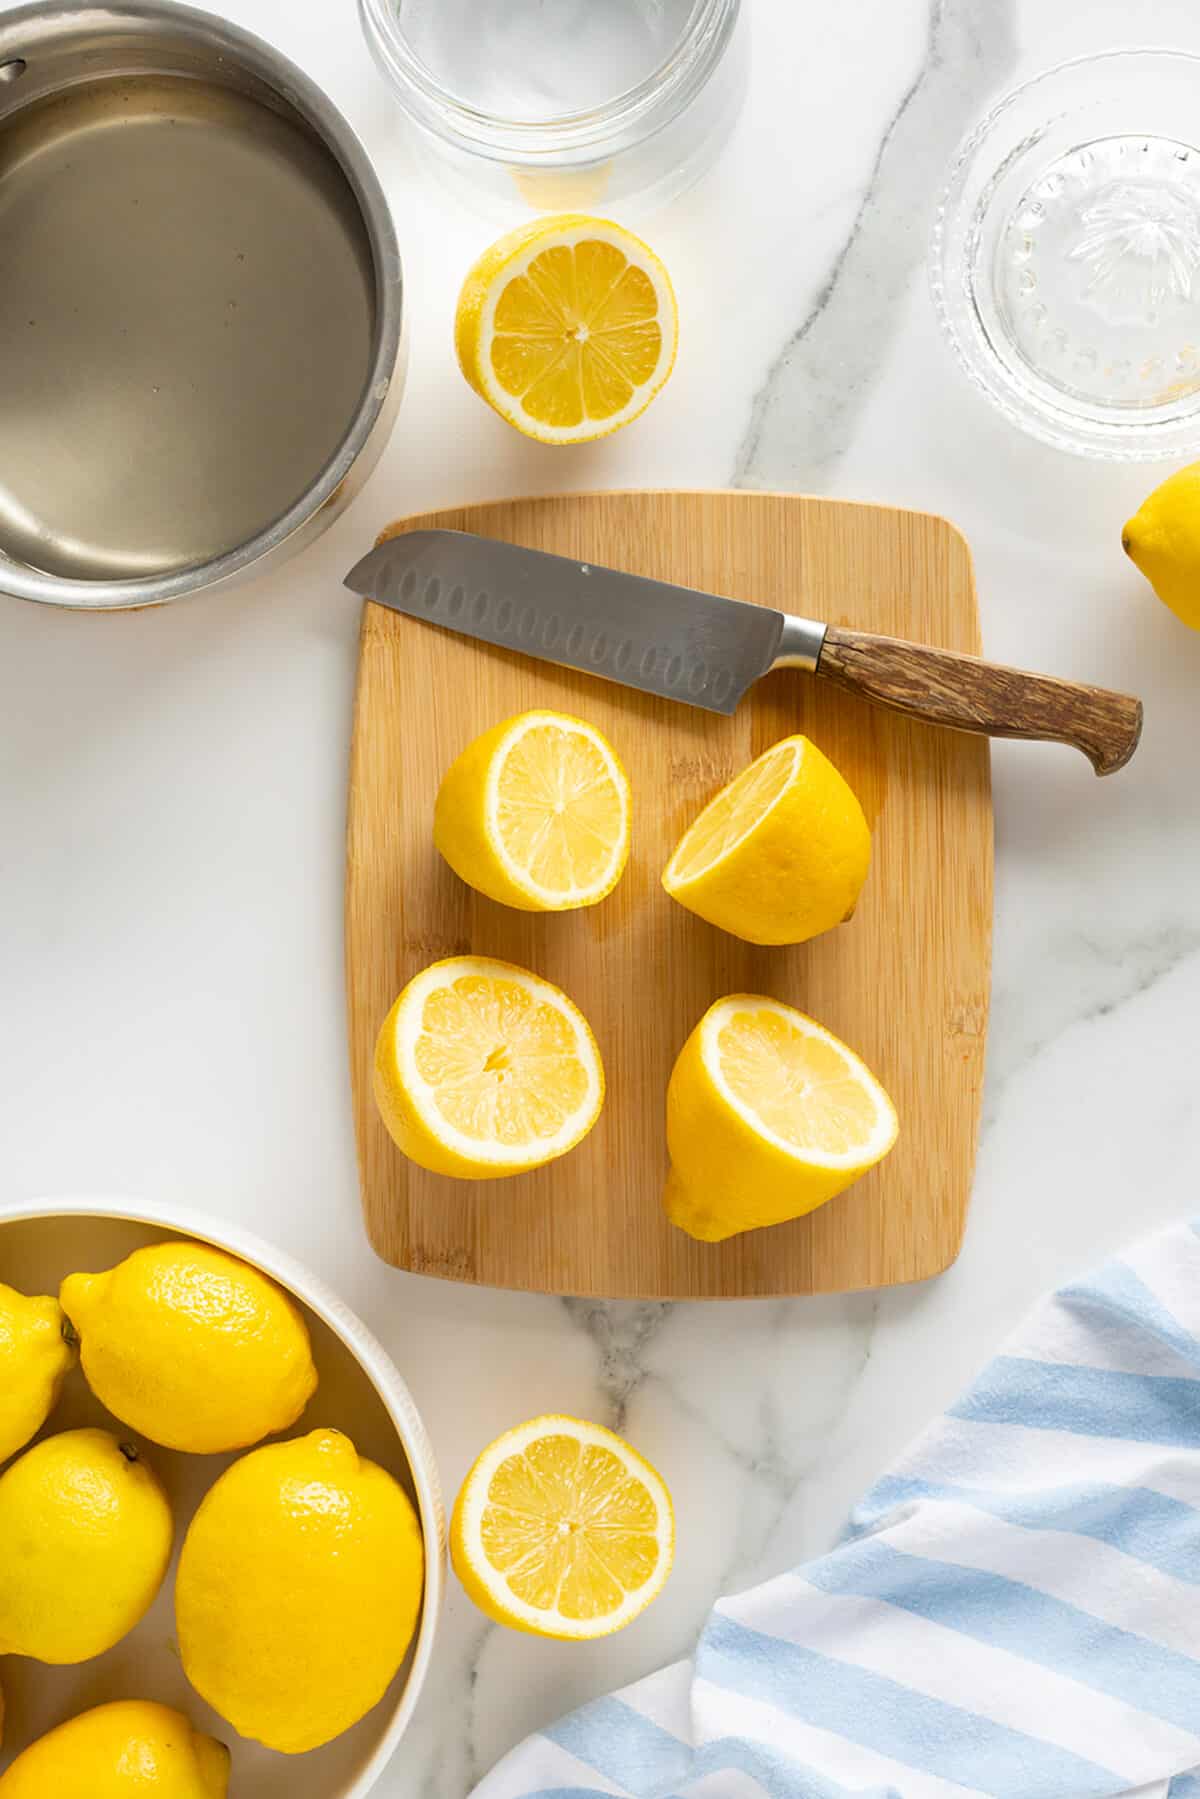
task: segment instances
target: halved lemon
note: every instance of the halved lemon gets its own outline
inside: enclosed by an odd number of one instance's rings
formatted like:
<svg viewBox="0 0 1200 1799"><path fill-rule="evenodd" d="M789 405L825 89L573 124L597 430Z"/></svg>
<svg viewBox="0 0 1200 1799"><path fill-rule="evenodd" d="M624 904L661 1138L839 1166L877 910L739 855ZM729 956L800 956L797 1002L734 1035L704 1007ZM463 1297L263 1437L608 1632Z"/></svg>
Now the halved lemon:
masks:
<svg viewBox="0 0 1200 1799"><path fill-rule="evenodd" d="M647 244L618 224L576 212L536 220L499 239L476 262L463 283L456 311L455 338L458 361L468 382L502 417L528 436L553 444L583 441L610 434L640 415L666 381L675 360L678 332L675 296L664 265Z"/></svg>
<svg viewBox="0 0 1200 1799"><path fill-rule="evenodd" d="M736 995L718 1000L703 1017L680 1053L667 1088L667 1137L671 1166L664 1197L670 1219L695 1238L716 1242L744 1230L776 1224L816 1209L849 1186L891 1150L899 1131L896 1112L885 1090L863 1062L835 1035L792 1007L762 996Z"/></svg>
<svg viewBox="0 0 1200 1799"><path fill-rule="evenodd" d="M858 798L834 764L804 735L791 736L773 745L713 797L685 832L663 872L662 885L672 897L710 923L748 941L765 945L803 942L850 918L869 869L872 838Z"/></svg>
<svg viewBox="0 0 1200 1799"><path fill-rule="evenodd" d="M629 782L617 755L602 733L582 720L551 711L529 711L495 726L470 743L448 770L440 786L434 813L434 843L461 879L490 898L524 911L571 910L595 904L612 891L624 869L629 852L631 808Z"/></svg>
<svg viewBox="0 0 1200 1799"><path fill-rule="evenodd" d="M458 1496L451 1521L450 1548L453 1566L471 1598L491 1619L529 1633L561 1639L593 1639L619 1630L644 1611L666 1584L674 1555L674 1520L670 1496L660 1475L619 1436L600 1426L552 1414L536 1418L504 1434L478 1457Z"/></svg>
<svg viewBox="0 0 1200 1799"><path fill-rule="evenodd" d="M412 979L399 996L378 1035L374 1063L374 1091L383 1122L403 1153L429 1170L468 1179L495 1178L529 1170L566 1153L593 1127L603 1102L606 1081L597 1045L583 1014L556 985L512 964L487 957L461 956L434 963Z"/></svg>

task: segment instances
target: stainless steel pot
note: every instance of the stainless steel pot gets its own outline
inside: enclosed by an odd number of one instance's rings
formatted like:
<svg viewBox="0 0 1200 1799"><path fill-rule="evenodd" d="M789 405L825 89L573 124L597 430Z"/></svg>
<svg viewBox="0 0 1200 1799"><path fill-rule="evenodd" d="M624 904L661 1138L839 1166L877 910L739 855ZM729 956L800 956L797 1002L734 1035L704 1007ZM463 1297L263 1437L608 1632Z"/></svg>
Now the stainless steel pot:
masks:
<svg viewBox="0 0 1200 1799"><path fill-rule="evenodd" d="M204 12L145 1L122 5L30 5L0 16L0 592L77 609L144 606L226 583L289 556L326 526L366 479L390 431L403 382L400 252L385 198L361 144L331 102L304 74L262 41Z"/></svg>

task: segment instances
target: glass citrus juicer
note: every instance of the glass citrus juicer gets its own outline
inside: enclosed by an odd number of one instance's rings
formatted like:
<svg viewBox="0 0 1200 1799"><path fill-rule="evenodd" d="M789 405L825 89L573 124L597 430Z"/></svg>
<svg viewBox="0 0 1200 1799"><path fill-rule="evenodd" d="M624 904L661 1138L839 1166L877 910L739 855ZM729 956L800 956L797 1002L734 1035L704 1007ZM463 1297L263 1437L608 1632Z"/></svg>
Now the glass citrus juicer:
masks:
<svg viewBox="0 0 1200 1799"><path fill-rule="evenodd" d="M937 213L930 262L933 297L943 326L966 373L1010 421L1049 444L1094 457L1135 460L1200 454L1200 56L1130 48L1069 62L1042 74L1004 98L961 145Z"/></svg>

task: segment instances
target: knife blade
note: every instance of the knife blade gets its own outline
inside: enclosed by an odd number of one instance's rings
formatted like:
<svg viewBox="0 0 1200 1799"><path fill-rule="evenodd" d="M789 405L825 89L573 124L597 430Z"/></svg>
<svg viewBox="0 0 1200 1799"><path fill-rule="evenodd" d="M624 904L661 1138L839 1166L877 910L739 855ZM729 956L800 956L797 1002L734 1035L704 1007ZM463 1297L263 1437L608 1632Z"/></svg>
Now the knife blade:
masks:
<svg viewBox="0 0 1200 1799"><path fill-rule="evenodd" d="M751 685L775 667L799 668L859 697L936 725L970 733L1068 743L1084 752L1099 775L1114 772L1131 759L1140 737L1143 707L1131 696L996 665L960 653L835 626L759 605L463 532L430 528L400 533L377 545L344 578L350 590L404 614L490 644L616 681L625 686L723 714L732 714Z"/></svg>
<svg viewBox="0 0 1200 1799"><path fill-rule="evenodd" d="M487 642L720 713L732 714L750 685L770 669L778 655L785 624L782 612L470 534L445 530L420 530L396 536L377 546L350 571L344 585L395 610Z"/></svg>

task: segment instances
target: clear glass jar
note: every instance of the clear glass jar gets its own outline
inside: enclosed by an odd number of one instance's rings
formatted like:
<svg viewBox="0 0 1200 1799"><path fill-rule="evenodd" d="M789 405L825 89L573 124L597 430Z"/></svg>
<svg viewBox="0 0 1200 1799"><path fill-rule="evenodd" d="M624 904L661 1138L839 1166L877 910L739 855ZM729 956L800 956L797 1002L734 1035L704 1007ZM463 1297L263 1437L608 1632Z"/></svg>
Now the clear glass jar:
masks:
<svg viewBox="0 0 1200 1799"><path fill-rule="evenodd" d="M426 145L437 150L443 167L481 197L510 210L514 199L534 210L652 209L677 195L707 168L737 115L744 87L746 23L739 0L358 0L363 29L376 59Z"/></svg>

